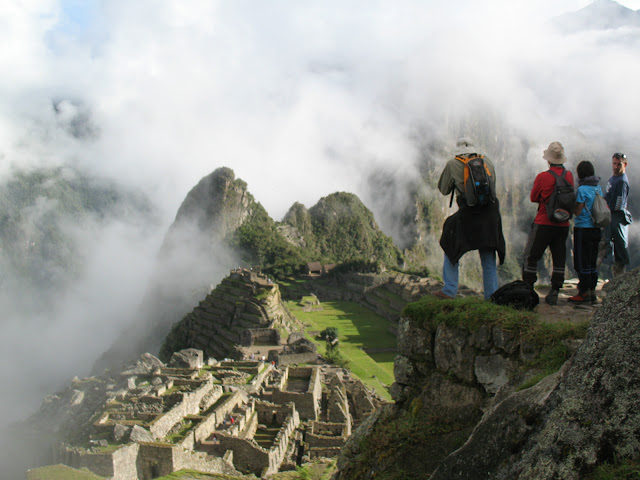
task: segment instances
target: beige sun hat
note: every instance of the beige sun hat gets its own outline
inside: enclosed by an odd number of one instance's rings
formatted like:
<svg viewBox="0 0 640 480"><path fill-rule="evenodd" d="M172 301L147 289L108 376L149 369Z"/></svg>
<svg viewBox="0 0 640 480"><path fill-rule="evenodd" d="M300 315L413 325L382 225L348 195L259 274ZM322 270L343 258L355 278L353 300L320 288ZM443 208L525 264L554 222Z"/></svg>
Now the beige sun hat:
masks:
<svg viewBox="0 0 640 480"><path fill-rule="evenodd" d="M463 137L458 139L456 143L456 148L453 154L458 155L470 153L476 153L476 148L473 143L471 139L467 137Z"/></svg>
<svg viewBox="0 0 640 480"><path fill-rule="evenodd" d="M564 154L564 148L560 142L555 141L550 143L548 148L544 151L543 158L549 162L553 164L563 164L568 160Z"/></svg>

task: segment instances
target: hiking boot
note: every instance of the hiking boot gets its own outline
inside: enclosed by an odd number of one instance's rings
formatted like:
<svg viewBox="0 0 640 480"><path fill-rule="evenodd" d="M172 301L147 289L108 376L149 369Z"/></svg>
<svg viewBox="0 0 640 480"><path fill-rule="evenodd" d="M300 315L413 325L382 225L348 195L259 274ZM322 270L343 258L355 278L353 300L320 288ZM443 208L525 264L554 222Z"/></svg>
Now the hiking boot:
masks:
<svg viewBox="0 0 640 480"><path fill-rule="evenodd" d="M587 292L579 293L569 298L569 302L580 304L585 303L591 303L591 297L590 292L586 291Z"/></svg>
<svg viewBox="0 0 640 480"><path fill-rule="evenodd" d="M546 295L545 300L547 304L552 305L557 305L558 301L559 289L555 288L551 288L548 294Z"/></svg>
<svg viewBox="0 0 640 480"><path fill-rule="evenodd" d="M448 295L441 291L439 291L432 294L434 295L434 296L441 299L444 299L451 300L455 298Z"/></svg>

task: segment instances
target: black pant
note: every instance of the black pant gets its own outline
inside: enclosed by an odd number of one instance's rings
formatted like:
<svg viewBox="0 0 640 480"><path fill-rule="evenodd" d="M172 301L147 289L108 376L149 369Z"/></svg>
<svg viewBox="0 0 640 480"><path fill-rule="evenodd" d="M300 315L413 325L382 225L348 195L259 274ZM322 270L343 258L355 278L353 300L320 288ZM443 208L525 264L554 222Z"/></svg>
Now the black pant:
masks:
<svg viewBox="0 0 640 480"><path fill-rule="evenodd" d="M547 247L549 247L552 257L553 269L551 277L551 284L552 288L560 289L564 281L565 273L566 251L566 240L568 235L569 227L564 226L541 225L533 223L531 231L525 249L522 276L524 281L533 285L537 279L537 263L542 257Z"/></svg>
<svg viewBox="0 0 640 480"><path fill-rule="evenodd" d="M579 276L578 292L582 293L596 288L598 277L597 265L598 247L601 237L601 232L600 228L588 228L574 227L574 266Z"/></svg>

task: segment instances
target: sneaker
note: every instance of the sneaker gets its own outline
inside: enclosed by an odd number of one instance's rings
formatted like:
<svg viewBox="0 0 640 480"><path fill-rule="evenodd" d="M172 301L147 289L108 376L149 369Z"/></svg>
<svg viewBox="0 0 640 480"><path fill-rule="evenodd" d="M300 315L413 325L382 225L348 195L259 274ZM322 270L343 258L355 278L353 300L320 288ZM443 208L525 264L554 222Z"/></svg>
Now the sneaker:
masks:
<svg viewBox="0 0 640 480"><path fill-rule="evenodd" d="M555 288L551 288L551 289L545 298L546 303L550 305L557 305L558 301L559 289Z"/></svg>
<svg viewBox="0 0 640 480"><path fill-rule="evenodd" d="M591 303L591 296L588 291L583 293L579 293L571 297L568 298L569 302L582 304L583 303Z"/></svg>
<svg viewBox="0 0 640 480"><path fill-rule="evenodd" d="M441 291L440 291L433 293L434 296L442 299L444 299L451 300L455 298L448 295Z"/></svg>

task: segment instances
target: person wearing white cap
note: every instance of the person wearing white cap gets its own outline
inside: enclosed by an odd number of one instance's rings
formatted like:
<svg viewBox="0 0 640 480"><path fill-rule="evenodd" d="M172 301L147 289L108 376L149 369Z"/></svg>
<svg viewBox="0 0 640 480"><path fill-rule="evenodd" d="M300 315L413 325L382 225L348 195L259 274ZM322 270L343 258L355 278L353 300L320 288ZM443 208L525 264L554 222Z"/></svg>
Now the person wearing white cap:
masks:
<svg viewBox="0 0 640 480"><path fill-rule="evenodd" d="M566 242L569 231L569 220L561 221L551 220L547 212L547 206L556 186L556 178L552 172L559 176L563 176L570 185L574 186L574 180L571 172L565 169L564 164L567 160L561 143L554 140L544 152L543 157L549 163L549 169L536 175L530 197L531 202L538 203L538 208L525 249L522 273L522 279L533 287L537 279L537 264L548 247L551 253L553 266L551 278L551 288L545 299L546 303L557 306L559 291L563 286L565 275L566 249Z"/></svg>

